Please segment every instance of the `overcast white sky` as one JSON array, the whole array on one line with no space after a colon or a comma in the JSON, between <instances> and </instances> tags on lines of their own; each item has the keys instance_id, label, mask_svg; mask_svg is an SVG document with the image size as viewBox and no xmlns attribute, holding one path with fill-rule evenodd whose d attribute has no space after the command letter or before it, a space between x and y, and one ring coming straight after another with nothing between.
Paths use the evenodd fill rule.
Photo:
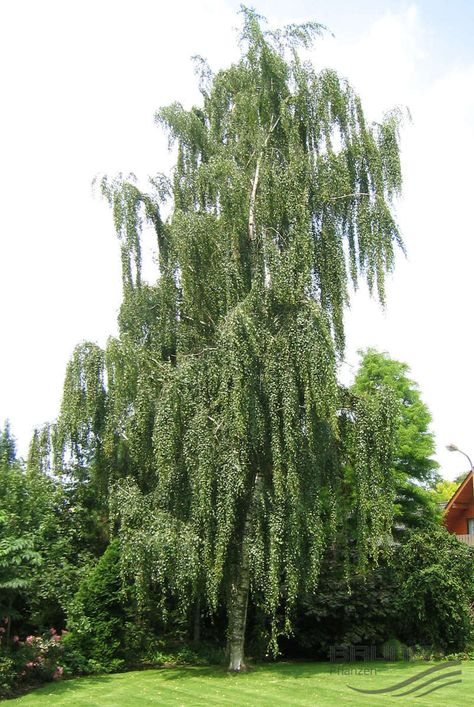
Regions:
<instances>
[{"instance_id":1,"label":"overcast white sky","mask_svg":"<svg viewBox=\"0 0 474 707\"><path fill-rule=\"evenodd\" d=\"M84 339L104 343L113 332L120 299L119 253L107 206L92 195L91 182L95 174L133 171L142 176L169 168L166 140L152 120L158 106L177 100L188 105L199 100L189 56L198 53L206 56L214 68L226 65L238 55L236 36L238 2L219 0L162 2L158 0L40 0L3 0L0 4L0 164L0 293L2 309L0 360L0 421L9 417L21 453L25 455L33 427L57 416L65 367L75 344ZM314 19L328 25L335 35L319 41L313 53L316 65L332 66L348 77L362 96L368 117L376 119L396 104L409 106L414 121L403 130L402 161L406 187L397 211L408 251L389 283L386 312L360 292L347 316L347 362L355 367L358 347L374 346L409 364L431 410L443 474L450 478L468 468L462 455L446 453L443 446L452 441L474 457L473 414L472 313L473 223L470 217L473 189L474 135L474 3L467 0L406 2L401 0L322 0L318 2L256 0L253 5L274 24ZM348 365L342 373L347 378L353 369Z\"/></svg>"}]
</instances>

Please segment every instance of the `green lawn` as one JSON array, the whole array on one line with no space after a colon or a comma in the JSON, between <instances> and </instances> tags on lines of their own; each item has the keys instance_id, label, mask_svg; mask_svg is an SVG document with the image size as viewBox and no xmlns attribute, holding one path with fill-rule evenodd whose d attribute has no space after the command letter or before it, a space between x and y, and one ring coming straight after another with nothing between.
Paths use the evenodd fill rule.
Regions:
<instances>
[{"instance_id":1,"label":"green lawn","mask_svg":"<svg viewBox=\"0 0 474 707\"><path fill-rule=\"evenodd\" d=\"M142 671L95 677L86 677L47 685L23 697L12 700L7 704L36 707L49 706L119 707L149 705L197 706L202 705L236 705L246 707L311 706L318 705L397 705L397 695L418 686L419 682L433 681L426 687L405 697L400 695L399 704L439 705L474 704L474 662L465 662L460 665L441 669L416 682L386 694L364 695L351 690L349 685L363 689L382 689L410 678L436 665L432 663L377 663L338 664L325 663L283 663L259 666L242 675L229 675L221 668L191 667ZM451 685L419 697L417 695L439 685L460 679L461 683ZM443 675L460 669L463 674L449 677ZM348 674L349 670L360 669L367 674Z\"/></svg>"}]
</instances>

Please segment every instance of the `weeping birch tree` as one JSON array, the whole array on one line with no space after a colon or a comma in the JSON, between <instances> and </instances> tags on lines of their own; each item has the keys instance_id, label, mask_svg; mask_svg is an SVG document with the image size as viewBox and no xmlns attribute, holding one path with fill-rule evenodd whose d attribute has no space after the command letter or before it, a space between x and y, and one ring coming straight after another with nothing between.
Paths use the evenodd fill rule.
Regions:
<instances>
[{"instance_id":1,"label":"weeping birch tree","mask_svg":"<svg viewBox=\"0 0 474 707\"><path fill-rule=\"evenodd\" d=\"M249 592L271 617L273 644L280 630L290 630L292 610L299 592L317 587L321 557L331 543L344 541L349 523L356 531L356 554L360 565L378 558L390 533L392 506L390 463L393 417L389 396L381 390L359 399L337 386L337 362L344 349L343 317L351 286L363 279L383 303L386 273L393 269L395 248L402 245L391 205L401 188L397 114L388 114L382 123L368 124L355 90L332 70L317 71L302 56L324 28L313 22L268 32L255 12L243 8L242 55L239 63L213 74L203 59L196 58L202 102L188 111L177 102L158 111L157 122L167 131L177 159L171 178L154 177L146 194L132 178L102 179L101 190L111 205L121 246L124 296L119 319L120 335L101 353L90 345L81 345L69 369L56 437L58 463L75 458L94 470L100 489L113 489L112 518L121 542L125 574L134 578L144 599L151 584L159 583L187 605L211 612L224 602L228 615L229 669L242 671ZM155 228L159 257L156 283L142 281L141 234L145 222ZM172 211L165 221L161 215L164 204Z\"/></svg>"}]
</instances>

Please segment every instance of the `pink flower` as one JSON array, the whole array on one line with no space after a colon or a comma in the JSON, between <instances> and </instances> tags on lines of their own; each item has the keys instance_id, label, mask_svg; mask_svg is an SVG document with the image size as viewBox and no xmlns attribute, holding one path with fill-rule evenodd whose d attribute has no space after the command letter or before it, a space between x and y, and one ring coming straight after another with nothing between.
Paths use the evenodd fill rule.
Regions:
<instances>
[{"instance_id":1,"label":"pink flower","mask_svg":"<svg viewBox=\"0 0 474 707\"><path fill-rule=\"evenodd\" d=\"M30 668L32 668L34 665L35 664L31 661L30 661L26 663L25 667Z\"/></svg>"},{"instance_id":2,"label":"pink flower","mask_svg":"<svg viewBox=\"0 0 474 707\"><path fill-rule=\"evenodd\" d=\"M5 633L5 629L2 625L2 627L0 627L0 634L1 634Z\"/></svg>"},{"instance_id":3,"label":"pink flower","mask_svg":"<svg viewBox=\"0 0 474 707\"><path fill-rule=\"evenodd\" d=\"M13 639L14 644L15 643L19 642L19 637L18 635L14 635L12 641Z\"/></svg>"},{"instance_id":4,"label":"pink flower","mask_svg":"<svg viewBox=\"0 0 474 707\"><path fill-rule=\"evenodd\" d=\"M57 666L55 669L53 676L53 679L59 679L62 675L64 670L62 666Z\"/></svg>"},{"instance_id":5,"label":"pink flower","mask_svg":"<svg viewBox=\"0 0 474 707\"><path fill-rule=\"evenodd\" d=\"M31 635L26 638L26 643L28 644L32 644L34 639L34 636Z\"/></svg>"},{"instance_id":6,"label":"pink flower","mask_svg":"<svg viewBox=\"0 0 474 707\"><path fill-rule=\"evenodd\" d=\"M49 631L52 636L56 635L56 633L57 633L55 628L51 628L50 631Z\"/></svg>"},{"instance_id":7,"label":"pink flower","mask_svg":"<svg viewBox=\"0 0 474 707\"><path fill-rule=\"evenodd\" d=\"M54 634L54 640L57 642L61 640L61 636L60 636L56 634L55 636Z\"/></svg>"}]
</instances>

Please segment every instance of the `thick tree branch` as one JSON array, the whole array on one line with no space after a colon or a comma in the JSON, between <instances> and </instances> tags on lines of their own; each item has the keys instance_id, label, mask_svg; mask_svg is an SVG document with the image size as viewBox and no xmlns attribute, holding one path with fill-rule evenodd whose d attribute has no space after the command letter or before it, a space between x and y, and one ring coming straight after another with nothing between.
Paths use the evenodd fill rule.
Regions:
<instances>
[{"instance_id":1,"label":"thick tree branch","mask_svg":"<svg viewBox=\"0 0 474 707\"><path fill-rule=\"evenodd\" d=\"M255 206L256 196L260 172L261 161L263 157L265 149L267 145L271 135L280 121L280 115L278 117L271 127L265 139L264 144L257 160L255 172L252 184L252 188L251 192L249 210L248 231L250 241L254 240L255 234Z\"/></svg>"}]
</instances>

